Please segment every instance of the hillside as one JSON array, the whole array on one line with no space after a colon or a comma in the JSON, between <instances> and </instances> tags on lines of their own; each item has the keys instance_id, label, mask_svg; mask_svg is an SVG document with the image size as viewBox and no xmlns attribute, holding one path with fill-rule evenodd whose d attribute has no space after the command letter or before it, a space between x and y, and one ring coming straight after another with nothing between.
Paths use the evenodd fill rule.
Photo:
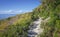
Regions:
<instances>
[{"instance_id":1,"label":"hillside","mask_svg":"<svg viewBox=\"0 0 60 37\"><path fill-rule=\"evenodd\" d=\"M0 20L0 30L3 30L7 27L12 24L16 24L21 22L23 20L24 21L28 19L31 19L31 13L26 13L22 14L19 14L15 16L7 18L8 19L4 19Z\"/></svg>"},{"instance_id":2,"label":"hillside","mask_svg":"<svg viewBox=\"0 0 60 37\"><path fill-rule=\"evenodd\" d=\"M37 36L40 37L60 37L60 0L56 1L58 0L41 0L41 5L40 5L31 12L18 15L17 15L13 17L8 18L3 20L0 20L0 32L1 30L0 35L2 37L28 37L28 31L30 28L29 29L30 24L37 20L38 18L39 20L39 16L40 18L41 16L43 21L39 23L42 23L40 25L42 26L39 26L43 29L44 29L42 33ZM34 24L35 25L37 22Z\"/></svg>"},{"instance_id":3,"label":"hillside","mask_svg":"<svg viewBox=\"0 0 60 37\"><path fill-rule=\"evenodd\" d=\"M46 22L47 21L43 22L42 22L41 26L44 30L44 31L41 35L40 33L40 37L60 37L60 32L59 34L60 30L60 0L56 1L58 0L41 0L42 2L42 4L34 10L34 12L36 16L39 15L41 17L43 17L43 21L44 20L49 17L51 18Z\"/></svg>"},{"instance_id":4,"label":"hillside","mask_svg":"<svg viewBox=\"0 0 60 37\"><path fill-rule=\"evenodd\" d=\"M8 35L7 37L11 37L13 33L14 34L13 36L15 36L16 35L16 37L18 37L17 32L18 34L22 34L20 36L24 34L25 37L27 33L27 30L30 29L28 28L29 24L34 20L31 19L31 13L24 13L24 14L16 15L17 16L11 17L0 21L0 33L1 35L0 36L3 37L5 36L6 37L6 35ZM17 28L18 28L18 31ZM4 35L4 36L1 36ZM9 32L7 33L7 32ZM14 30L13 30L14 29ZM24 33L23 32L24 32ZM15 33L16 33L16 34ZM8 35L9 34L9 35Z\"/></svg>"}]
</instances>

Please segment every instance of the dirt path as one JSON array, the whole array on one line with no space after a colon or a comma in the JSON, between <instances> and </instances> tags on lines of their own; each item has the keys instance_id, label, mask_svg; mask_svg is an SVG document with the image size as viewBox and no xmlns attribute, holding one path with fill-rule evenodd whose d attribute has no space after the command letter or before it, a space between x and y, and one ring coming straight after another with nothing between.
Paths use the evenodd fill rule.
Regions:
<instances>
[{"instance_id":1,"label":"dirt path","mask_svg":"<svg viewBox=\"0 0 60 37\"><path fill-rule=\"evenodd\" d=\"M41 28L40 27L42 20L40 17L39 19L33 22L34 23L29 26L30 29L28 31L28 37L37 37L42 31L43 33L43 29Z\"/></svg>"}]
</instances>

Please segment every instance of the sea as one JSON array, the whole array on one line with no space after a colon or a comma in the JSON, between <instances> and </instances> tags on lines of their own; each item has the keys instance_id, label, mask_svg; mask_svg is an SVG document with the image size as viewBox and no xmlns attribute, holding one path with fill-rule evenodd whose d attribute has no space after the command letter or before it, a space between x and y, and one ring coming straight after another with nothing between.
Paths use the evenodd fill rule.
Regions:
<instances>
[{"instance_id":1,"label":"sea","mask_svg":"<svg viewBox=\"0 0 60 37\"><path fill-rule=\"evenodd\" d=\"M9 17L15 16L17 14L0 14L0 20L5 19Z\"/></svg>"}]
</instances>

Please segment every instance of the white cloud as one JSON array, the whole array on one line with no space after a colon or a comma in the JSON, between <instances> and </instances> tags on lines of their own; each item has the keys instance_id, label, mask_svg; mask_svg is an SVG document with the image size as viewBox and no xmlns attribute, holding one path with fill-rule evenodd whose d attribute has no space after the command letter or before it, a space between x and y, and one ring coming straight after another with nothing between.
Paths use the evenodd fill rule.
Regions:
<instances>
[{"instance_id":1,"label":"white cloud","mask_svg":"<svg viewBox=\"0 0 60 37\"><path fill-rule=\"evenodd\" d=\"M6 12L4 13L8 12L12 12L12 10L3 10L5 11L0 11L1 12Z\"/></svg>"},{"instance_id":2,"label":"white cloud","mask_svg":"<svg viewBox=\"0 0 60 37\"><path fill-rule=\"evenodd\" d=\"M4 11L0 11L0 14L18 14L28 12L32 12L32 9L31 11L29 10L2 10Z\"/></svg>"},{"instance_id":3,"label":"white cloud","mask_svg":"<svg viewBox=\"0 0 60 37\"><path fill-rule=\"evenodd\" d=\"M0 11L0 14L17 14L22 12L22 10L3 10L5 11Z\"/></svg>"}]
</instances>

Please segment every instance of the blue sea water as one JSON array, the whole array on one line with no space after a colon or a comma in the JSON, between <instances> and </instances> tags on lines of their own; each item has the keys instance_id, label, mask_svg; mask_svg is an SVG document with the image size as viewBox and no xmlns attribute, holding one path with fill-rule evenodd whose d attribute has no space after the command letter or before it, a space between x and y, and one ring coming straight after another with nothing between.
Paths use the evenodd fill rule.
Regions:
<instances>
[{"instance_id":1,"label":"blue sea water","mask_svg":"<svg viewBox=\"0 0 60 37\"><path fill-rule=\"evenodd\" d=\"M5 19L12 16L15 16L17 14L0 14L0 20L3 19Z\"/></svg>"}]
</instances>

